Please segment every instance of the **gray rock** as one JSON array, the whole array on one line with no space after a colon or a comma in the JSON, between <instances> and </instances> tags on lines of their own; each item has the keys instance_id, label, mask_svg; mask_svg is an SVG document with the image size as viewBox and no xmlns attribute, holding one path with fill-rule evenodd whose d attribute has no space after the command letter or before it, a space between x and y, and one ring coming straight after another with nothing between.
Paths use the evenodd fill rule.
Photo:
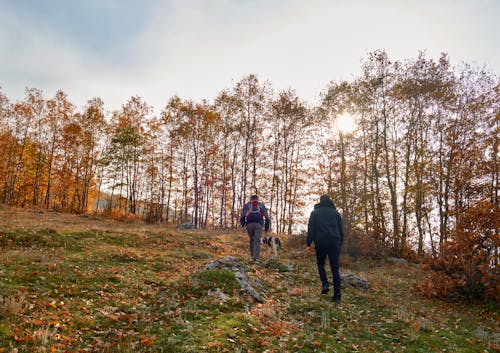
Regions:
<instances>
[{"instance_id":1,"label":"gray rock","mask_svg":"<svg viewBox=\"0 0 500 353\"><path fill-rule=\"evenodd\" d=\"M182 223L178 225L177 226L176 228L180 230L193 229L195 228L193 224L189 222L185 222L187 223Z\"/></svg>"},{"instance_id":2,"label":"gray rock","mask_svg":"<svg viewBox=\"0 0 500 353\"><path fill-rule=\"evenodd\" d=\"M264 297L250 285L247 273L247 267L241 264L238 259L232 256L227 256L222 258L210 261L206 266L205 264L204 270L224 269L233 272L237 281L242 289L255 300L259 302L264 302Z\"/></svg>"},{"instance_id":3,"label":"gray rock","mask_svg":"<svg viewBox=\"0 0 500 353\"><path fill-rule=\"evenodd\" d=\"M208 290L208 295L217 297L223 301L224 301L229 298L229 295L225 294L220 288L216 288L215 290Z\"/></svg>"},{"instance_id":4,"label":"gray rock","mask_svg":"<svg viewBox=\"0 0 500 353\"><path fill-rule=\"evenodd\" d=\"M389 257L388 259L387 257L387 261L391 262L391 263L408 264L408 262L407 260L403 258Z\"/></svg>"},{"instance_id":5,"label":"gray rock","mask_svg":"<svg viewBox=\"0 0 500 353\"><path fill-rule=\"evenodd\" d=\"M346 275L341 275L341 279L343 286L348 286L361 289L368 290L369 288L369 283L367 279L359 275L351 274L344 274Z\"/></svg>"},{"instance_id":6,"label":"gray rock","mask_svg":"<svg viewBox=\"0 0 500 353\"><path fill-rule=\"evenodd\" d=\"M232 256L226 256L215 260L213 260L206 264L204 268L206 270L223 269L232 271L234 269L240 269L244 270L245 273L247 269L246 266L242 265L238 259Z\"/></svg>"},{"instance_id":7,"label":"gray rock","mask_svg":"<svg viewBox=\"0 0 500 353\"><path fill-rule=\"evenodd\" d=\"M277 259L272 258L264 261L264 266L267 268L271 269L276 270L279 272L289 272L293 271L293 265L290 263L284 264L277 260Z\"/></svg>"}]
</instances>

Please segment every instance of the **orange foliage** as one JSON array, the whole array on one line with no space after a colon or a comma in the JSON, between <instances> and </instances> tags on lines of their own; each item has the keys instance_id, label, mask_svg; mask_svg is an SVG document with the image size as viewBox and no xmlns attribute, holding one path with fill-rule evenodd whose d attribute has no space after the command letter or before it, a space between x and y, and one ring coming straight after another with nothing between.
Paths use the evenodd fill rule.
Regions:
<instances>
[{"instance_id":1,"label":"orange foliage","mask_svg":"<svg viewBox=\"0 0 500 353\"><path fill-rule=\"evenodd\" d=\"M108 209L103 212L103 215L108 218L118 221L137 221L141 219L141 215L127 213L123 208L114 208L112 209Z\"/></svg>"},{"instance_id":2,"label":"orange foliage","mask_svg":"<svg viewBox=\"0 0 500 353\"><path fill-rule=\"evenodd\" d=\"M372 234L364 234L357 230L352 230L350 234L347 235L343 245L343 252L351 258L355 259L366 258L376 258L380 257L382 251L380 245Z\"/></svg>"},{"instance_id":3,"label":"orange foliage","mask_svg":"<svg viewBox=\"0 0 500 353\"><path fill-rule=\"evenodd\" d=\"M498 301L498 293L500 293L500 271L498 253L500 246L500 236L498 232L500 224L500 209L489 202L481 202L469 208L461 215L451 240L443 244L439 256L431 261L430 267L432 271L428 277L417 286L417 291L421 294L428 297L439 297L462 296L471 299L481 299L489 301Z\"/></svg>"}]
</instances>

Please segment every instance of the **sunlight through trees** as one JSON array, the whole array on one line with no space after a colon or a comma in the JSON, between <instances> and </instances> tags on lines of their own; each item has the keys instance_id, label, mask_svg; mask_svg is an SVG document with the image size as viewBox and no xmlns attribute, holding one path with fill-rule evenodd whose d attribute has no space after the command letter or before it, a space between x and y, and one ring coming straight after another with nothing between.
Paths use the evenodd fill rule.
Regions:
<instances>
[{"instance_id":1,"label":"sunlight through trees","mask_svg":"<svg viewBox=\"0 0 500 353\"><path fill-rule=\"evenodd\" d=\"M152 222L191 222L197 227L236 228L241 207L251 194L257 193L269 205L274 232L290 234L301 232L313 203L322 192L330 194L343 214L352 242L374 243L374 252L387 251L402 255L431 253L436 256L445 242L453 239L455 229L463 214L482 202L489 202L498 213L498 131L499 84L498 76L465 65L452 68L445 54L437 62L422 55L402 62L393 62L384 51L375 51L363 59L361 75L350 82L331 82L321 95L321 101L315 108L302 100L292 89L275 92L269 83L252 74L243 78L232 87L221 91L213 102L187 100L173 96L157 117L142 97L132 97L117 111L108 113L102 100L93 97L82 110L77 109L62 90L47 100L39 89L27 88L25 98L14 103L0 91L0 201L5 204L24 207L33 206L72 212L103 212L118 217L140 217ZM482 243L498 262L498 233Z\"/></svg>"}]
</instances>

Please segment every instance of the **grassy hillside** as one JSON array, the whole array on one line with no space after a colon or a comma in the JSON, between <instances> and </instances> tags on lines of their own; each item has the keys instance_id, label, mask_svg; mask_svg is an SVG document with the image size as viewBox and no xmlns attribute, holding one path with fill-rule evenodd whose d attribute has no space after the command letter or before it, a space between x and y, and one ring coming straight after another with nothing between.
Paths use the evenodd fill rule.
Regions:
<instances>
[{"instance_id":1,"label":"grassy hillside","mask_svg":"<svg viewBox=\"0 0 500 353\"><path fill-rule=\"evenodd\" d=\"M120 223L98 218L0 208L0 352L370 352L498 352L500 335L498 310L478 304L448 303L420 298L411 292L411 287L425 275L416 265L399 266L366 262L352 262L344 265L340 271L363 275L371 282L369 291L345 287L342 306L335 306L327 297L319 294L320 287L313 256L307 256L296 240L288 239L278 259L271 259L271 254L264 253L261 264L249 263L246 233L219 234L202 231L178 231L170 227ZM210 261L228 255L236 256L246 266L252 286L266 298L263 303L256 303L240 289L233 272L222 270L204 271L203 267ZM291 264L293 271L284 271L282 264Z\"/></svg>"}]
</instances>

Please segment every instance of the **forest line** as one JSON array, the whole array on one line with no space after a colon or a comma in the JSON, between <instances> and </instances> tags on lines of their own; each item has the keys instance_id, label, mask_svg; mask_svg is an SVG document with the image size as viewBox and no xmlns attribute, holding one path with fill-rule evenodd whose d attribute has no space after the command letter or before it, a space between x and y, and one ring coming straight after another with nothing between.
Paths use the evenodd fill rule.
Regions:
<instances>
[{"instance_id":1,"label":"forest line","mask_svg":"<svg viewBox=\"0 0 500 353\"><path fill-rule=\"evenodd\" d=\"M251 194L260 194L270 211L273 232L293 234L307 218L303 207L321 193L330 194L343 216L348 234L379 250L384 248L398 255L408 252L438 254L443 244L455 237L462 217L472 210L482 209L494 222L498 214L499 76L465 64L458 68L451 67L449 59L444 53L438 60L426 58L425 54L403 61L391 61L385 51L374 51L362 60L362 74L351 81L331 82L322 93L319 106L311 106L290 89L275 93L270 84L251 74L243 78L232 87L221 91L213 101L192 101L173 96L157 116L152 114L152 108L139 96L132 97L117 111L107 112L101 98L91 98L82 110L78 110L62 89L48 100L38 88L28 88L22 100L12 102L0 90L0 203L24 207L34 206L79 213L98 211L112 214L137 215L151 222L179 223L189 221L197 227L233 228L238 226L239 212ZM498 254L498 228L484 226L477 241L486 249L490 260ZM355 118L355 131L345 133L334 129L336 119L347 113Z\"/></svg>"}]
</instances>

